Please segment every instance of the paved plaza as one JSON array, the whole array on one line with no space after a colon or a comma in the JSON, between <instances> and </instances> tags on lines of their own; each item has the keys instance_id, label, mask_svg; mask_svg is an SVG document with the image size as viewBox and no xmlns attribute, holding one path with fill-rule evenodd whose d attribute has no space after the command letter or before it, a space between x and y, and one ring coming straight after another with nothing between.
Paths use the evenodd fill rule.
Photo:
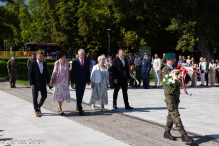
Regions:
<instances>
[{"instance_id":1,"label":"paved plaza","mask_svg":"<svg viewBox=\"0 0 219 146\"><path fill-rule=\"evenodd\" d=\"M0 145L9 145L13 146L19 144L8 144L4 142L27 142L27 145L32 145L36 144L41 145L56 146L54 145L63 146L75 146L79 145L94 146L121 146L125 145L142 146L184 146L186 145L215 146L219 145L218 114L216 113L218 110L217 87L211 88L201 87L203 88L194 88L188 89L188 92L192 92L193 96L187 96L183 92L181 96L180 111L183 123L188 133L195 141L192 143L182 143L179 132L174 128L170 131L177 139L177 141L171 141L163 138L164 128L167 114L167 110L164 102L163 89L151 89L147 90L143 89L130 88L128 92L129 96L130 105L134 107L135 109L131 111L124 110L124 104L120 91L118 101L119 110L112 110L112 96L113 90L109 89L109 105L106 106L108 112L102 112L98 110L92 110L90 106L88 105L91 93L91 88L87 86L85 93L83 107L86 116L79 116L75 109L75 91L71 88L72 103L63 103L63 109L67 116L63 117L57 115L57 104L52 104L52 90L48 90L48 97L45 102L42 109L42 117L39 118L35 117L32 102L31 88L17 83L17 88L13 89L9 88L9 82L1 79L0 80Z\"/></svg>"},{"instance_id":2,"label":"paved plaza","mask_svg":"<svg viewBox=\"0 0 219 146\"><path fill-rule=\"evenodd\" d=\"M219 108L219 87L198 87L193 88L187 87L187 92L194 94L191 96L189 96L184 93L183 89L181 89L181 94L180 99L179 110L185 129L192 132L208 136L219 139L219 112L218 114ZM139 118L149 120L160 123L165 125L166 121L166 117L168 113L167 111L164 94L164 89L160 88L161 89L148 89L148 90L140 88L139 89L135 88L130 88L128 91L130 105L134 107L134 110L129 111L124 109L124 104L122 96L122 89L119 93L118 98L118 111L128 115L134 116ZM111 88L108 92L109 104L105 107L108 109L112 109L113 94L113 90ZM91 95L91 88L87 86L85 93L84 102L89 103ZM76 98L74 90L71 90L71 97Z\"/></svg>"}]
</instances>

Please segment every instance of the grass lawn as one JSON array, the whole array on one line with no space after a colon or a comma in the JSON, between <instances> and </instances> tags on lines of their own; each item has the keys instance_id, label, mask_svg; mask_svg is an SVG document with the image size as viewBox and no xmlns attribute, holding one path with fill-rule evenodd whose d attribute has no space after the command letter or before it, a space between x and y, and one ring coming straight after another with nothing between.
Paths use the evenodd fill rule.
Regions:
<instances>
[{"instance_id":1,"label":"grass lawn","mask_svg":"<svg viewBox=\"0 0 219 146\"><path fill-rule=\"evenodd\" d=\"M28 85L29 85L28 75L27 62L28 59L26 58L15 58L17 59L19 64L20 70L19 75L18 73L16 82L21 84ZM7 61L11 58L7 57L1 57L0 60L0 78L4 78L3 79L9 80L9 77L7 67ZM54 64L55 61L53 60L47 60L47 62L48 66L51 71L53 70ZM150 74L150 82L155 82L154 75L152 74ZM52 72L49 72L49 76L51 77ZM142 82L143 84L143 79Z\"/></svg>"},{"instance_id":2,"label":"grass lawn","mask_svg":"<svg viewBox=\"0 0 219 146\"><path fill-rule=\"evenodd\" d=\"M15 58L18 60L20 71L18 75L17 74L17 78L16 82L21 84L28 85L29 85L28 75L27 62L28 59L26 58ZM9 80L8 70L7 67L7 63L10 58L8 57L1 57L0 60L0 78L2 78L8 80ZM51 71L53 70L54 64L55 61L51 60L47 60L47 62L48 66ZM49 71L49 76L51 77L52 72L51 74Z\"/></svg>"}]
</instances>

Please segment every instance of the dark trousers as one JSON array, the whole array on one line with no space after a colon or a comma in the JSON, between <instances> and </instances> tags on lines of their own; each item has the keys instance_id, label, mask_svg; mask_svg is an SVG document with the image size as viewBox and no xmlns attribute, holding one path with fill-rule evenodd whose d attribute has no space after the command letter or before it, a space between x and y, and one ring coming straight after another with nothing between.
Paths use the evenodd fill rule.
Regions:
<instances>
[{"instance_id":1,"label":"dark trousers","mask_svg":"<svg viewBox=\"0 0 219 146\"><path fill-rule=\"evenodd\" d=\"M129 85L132 86L133 86L134 80L131 76Z\"/></svg>"},{"instance_id":2,"label":"dark trousers","mask_svg":"<svg viewBox=\"0 0 219 146\"><path fill-rule=\"evenodd\" d=\"M115 87L113 86L114 84L113 77L111 73L110 72L109 77L110 88L111 88Z\"/></svg>"},{"instance_id":3,"label":"dark trousers","mask_svg":"<svg viewBox=\"0 0 219 146\"><path fill-rule=\"evenodd\" d=\"M76 82L76 99L77 101L76 106L78 109L78 111L82 111L82 105L81 105L83 98L84 93L86 85L86 83L82 82L77 84Z\"/></svg>"},{"instance_id":4,"label":"dark trousers","mask_svg":"<svg viewBox=\"0 0 219 146\"><path fill-rule=\"evenodd\" d=\"M138 69L137 70L136 77L139 82L139 85L137 85L137 82L135 80L135 86L136 86L140 86L141 84L141 67L137 67Z\"/></svg>"},{"instance_id":5,"label":"dark trousers","mask_svg":"<svg viewBox=\"0 0 219 146\"><path fill-rule=\"evenodd\" d=\"M38 110L39 112L38 107L40 108L43 104L47 97L47 92L46 85L42 85L41 87L34 86L36 87L33 89L32 88L33 103L34 108L35 112L38 112ZM38 100L38 96L39 90L41 92L41 96L42 96L39 103L38 104L37 98Z\"/></svg>"},{"instance_id":6,"label":"dark trousers","mask_svg":"<svg viewBox=\"0 0 219 146\"><path fill-rule=\"evenodd\" d=\"M206 85L208 85L208 73L205 73L205 77Z\"/></svg>"},{"instance_id":7,"label":"dark trousers","mask_svg":"<svg viewBox=\"0 0 219 146\"><path fill-rule=\"evenodd\" d=\"M120 89L120 86L122 88L124 103L126 108L129 107L128 97L127 90L128 90L127 87L127 82L125 79L123 82L119 82L116 84L114 84L114 88L113 99L113 105L117 105L117 101L118 93Z\"/></svg>"},{"instance_id":8,"label":"dark trousers","mask_svg":"<svg viewBox=\"0 0 219 146\"><path fill-rule=\"evenodd\" d=\"M142 74L143 76L143 86L145 87L149 87L150 75L150 73L144 73Z\"/></svg>"}]
</instances>

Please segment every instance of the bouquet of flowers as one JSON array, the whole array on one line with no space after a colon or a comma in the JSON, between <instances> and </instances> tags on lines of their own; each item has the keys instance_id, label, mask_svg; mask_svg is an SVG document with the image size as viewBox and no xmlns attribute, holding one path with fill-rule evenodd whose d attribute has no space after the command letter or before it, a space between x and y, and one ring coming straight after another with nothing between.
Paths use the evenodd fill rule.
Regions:
<instances>
[{"instance_id":1,"label":"bouquet of flowers","mask_svg":"<svg viewBox=\"0 0 219 146\"><path fill-rule=\"evenodd\" d=\"M169 74L165 75L165 78L163 78L163 85L164 87L171 86L172 86L172 90L170 91L174 91L176 87L176 84L180 84L182 80L182 76L179 70L174 70Z\"/></svg>"},{"instance_id":2,"label":"bouquet of flowers","mask_svg":"<svg viewBox=\"0 0 219 146\"><path fill-rule=\"evenodd\" d=\"M137 71L137 67L133 65L130 67L130 72L129 70L130 75L134 80L135 78L135 80L139 86L139 82L136 77Z\"/></svg>"},{"instance_id":3,"label":"bouquet of flowers","mask_svg":"<svg viewBox=\"0 0 219 146\"><path fill-rule=\"evenodd\" d=\"M179 69L183 67L189 67L191 65L188 63L178 63L177 68Z\"/></svg>"},{"instance_id":4,"label":"bouquet of flowers","mask_svg":"<svg viewBox=\"0 0 219 146\"><path fill-rule=\"evenodd\" d=\"M187 89L186 91L185 82L186 84L185 77L187 73L190 77L191 77L193 73L193 71L194 71L192 67L184 67L182 68L181 66L181 69L173 70L172 71L172 72L166 75L165 76L163 80L163 85L164 87L171 86L172 86L172 91L174 91L176 87L176 84L182 84L183 89L186 94L188 94ZM190 96L192 95L191 93Z\"/></svg>"},{"instance_id":5,"label":"bouquet of flowers","mask_svg":"<svg viewBox=\"0 0 219 146\"><path fill-rule=\"evenodd\" d=\"M110 69L112 65L109 63L105 63L105 65L106 65L108 69Z\"/></svg>"},{"instance_id":6,"label":"bouquet of flowers","mask_svg":"<svg viewBox=\"0 0 219 146\"><path fill-rule=\"evenodd\" d=\"M216 67L216 72L219 72L219 66Z\"/></svg>"}]
</instances>

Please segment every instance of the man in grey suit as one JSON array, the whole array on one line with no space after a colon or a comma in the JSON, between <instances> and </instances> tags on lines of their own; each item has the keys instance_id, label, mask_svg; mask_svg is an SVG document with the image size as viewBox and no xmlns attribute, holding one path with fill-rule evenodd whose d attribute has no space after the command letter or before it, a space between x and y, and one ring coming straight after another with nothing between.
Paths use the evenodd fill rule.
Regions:
<instances>
[{"instance_id":1,"label":"man in grey suit","mask_svg":"<svg viewBox=\"0 0 219 146\"><path fill-rule=\"evenodd\" d=\"M139 84L138 86L136 80L135 82L135 86L133 87L140 87L141 83L141 79L142 65L142 60L139 54L140 53L135 53L135 58L136 56L134 63L137 68L137 72L136 77L139 82Z\"/></svg>"}]
</instances>

